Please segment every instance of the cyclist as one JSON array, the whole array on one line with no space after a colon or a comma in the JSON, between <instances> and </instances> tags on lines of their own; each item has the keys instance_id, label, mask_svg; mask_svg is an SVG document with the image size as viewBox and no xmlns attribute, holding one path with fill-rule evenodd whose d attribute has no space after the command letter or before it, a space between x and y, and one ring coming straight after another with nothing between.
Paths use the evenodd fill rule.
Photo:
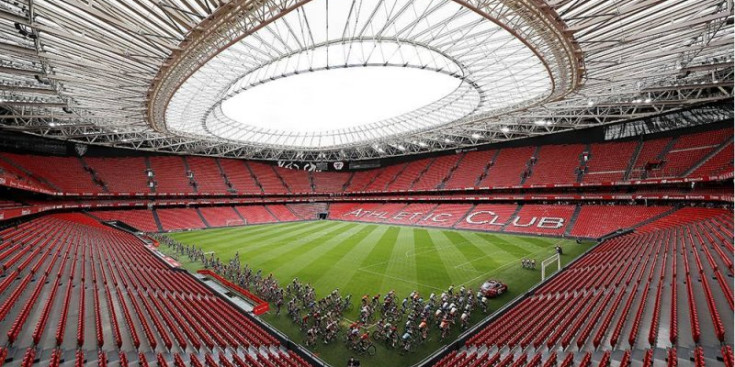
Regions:
<instances>
[{"instance_id":1,"label":"cyclist","mask_svg":"<svg viewBox=\"0 0 735 367\"><path fill-rule=\"evenodd\" d=\"M428 324L426 319L422 319L422 320L419 325L419 328L421 340L423 342L427 339L428 335Z\"/></svg>"}]
</instances>

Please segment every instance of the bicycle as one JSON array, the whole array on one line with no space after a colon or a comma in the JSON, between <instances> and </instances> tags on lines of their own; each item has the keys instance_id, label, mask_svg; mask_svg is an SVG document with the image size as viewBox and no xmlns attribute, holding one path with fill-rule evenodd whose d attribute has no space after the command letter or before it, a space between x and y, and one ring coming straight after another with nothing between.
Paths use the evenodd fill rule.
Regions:
<instances>
[{"instance_id":1,"label":"bicycle","mask_svg":"<svg viewBox=\"0 0 735 367\"><path fill-rule=\"evenodd\" d=\"M367 342L367 343L361 341L356 343L351 346L351 350L352 349L359 354L366 354L370 356L374 356L376 354L377 350L376 346L371 342Z\"/></svg>"},{"instance_id":2,"label":"bicycle","mask_svg":"<svg viewBox=\"0 0 735 367\"><path fill-rule=\"evenodd\" d=\"M407 339L409 340L404 341L400 352L401 355L404 355L408 353L412 353L415 349L415 344L412 339Z\"/></svg>"}]
</instances>

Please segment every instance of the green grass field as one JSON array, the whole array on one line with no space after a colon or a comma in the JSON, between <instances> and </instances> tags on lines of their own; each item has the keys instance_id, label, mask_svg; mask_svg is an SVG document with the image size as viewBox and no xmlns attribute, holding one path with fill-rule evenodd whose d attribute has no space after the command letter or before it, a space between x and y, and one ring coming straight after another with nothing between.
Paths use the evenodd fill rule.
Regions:
<instances>
[{"instance_id":1,"label":"green grass field","mask_svg":"<svg viewBox=\"0 0 735 367\"><path fill-rule=\"evenodd\" d=\"M331 221L318 221L246 226L195 231L169 234L173 238L185 244L194 244L208 252L212 251L225 262L239 252L241 261L256 269L263 269L264 274L272 273L284 285L295 277L314 285L320 298L338 287L343 295L352 294L355 302L364 294L384 294L393 289L401 299L415 289L427 296L432 292L439 293L452 284L475 289L488 278L496 278L508 284L509 292L491 302L492 311L521 294L540 281L540 270L521 269L520 258L536 259L537 263L553 254L555 243L564 247L563 263L567 263L589 248L589 243L579 245L571 240L440 229ZM380 348L375 357L361 357L364 366L407 366L419 361L439 347L438 333L434 333L429 342L412 354L405 356ZM314 352L334 366L343 366L350 354L340 342L329 346L318 345ZM280 317L265 315L264 319L299 343L303 338L299 331L283 313ZM185 259L177 258L188 269L193 271L202 267ZM473 315L474 323L486 317L477 310ZM357 317L357 308L345 317L353 319Z\"/></svg>"}]
</instances>

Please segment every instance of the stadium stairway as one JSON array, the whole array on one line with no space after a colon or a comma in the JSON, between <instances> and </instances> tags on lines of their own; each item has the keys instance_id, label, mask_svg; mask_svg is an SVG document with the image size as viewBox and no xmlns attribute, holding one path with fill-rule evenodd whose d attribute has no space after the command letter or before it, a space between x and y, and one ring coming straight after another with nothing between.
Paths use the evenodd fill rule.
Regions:
<instances>
[{"instance_id":1,"label":"stadium stairway","mask_svg":"<svg viewBox=\"0 0 735 367\"><path fill-rule=\"evenodd\" d=\"M198 208L194 208L194 209L199 217L206 227L207 228L211 228L212 226L210 225L205 217L200 210L200 208L196 207Z\"/></svg>"},{"instance_id":2,"label":"stadium stairway","mask_svg":"<svg viewBox=\"0 0 735 367\"><path fill-rule=\"evenodd\" d=\"M707 162L717 155L722 151L727 148L732 149L731 145L735 137L731 136L724 141L717 147L703 157L696 163L682 174L681 177L686 177L690 175L698 169Z\"/></svg>"},{"instance_id":3,"label":"stadium stairway","mask_svg":"<svg viewBox=\"0 0 735 367\"><path fill-rule=\"evenodd\" d=\"M640 141L638 141L635 149L631 158L626 167L625 172L623 178L623 180L629 180L635 164L639 157L644 143L641 139Z\"/></svg>"},{"instance_id":4,"label":"stadium stairway","mask_svg":"<svg viewBox=\"0 0 735 367\"><path fill-rule=\"evenodd\" d=\"M109 192L108 188L104 182L98 175L94 169L88 165L83 156L79 156L78 159L82 167L89 175L91 179L94 184L100 187L101 191L106 193Z\"/></svg>"},{"instance_id":5,"label":"stadium stairway","mask_svg":"<svg viewBox=\"0 0 735 367\"><path fill-rule=\"evenodd\" d=\"M509 218L513 218L517 216L520 211L522 210L523 206L521 205L517 205L516 209L513 211ZM504 231L511 222L509 220L501 227L500 231Z\"/></svg>"},{"instance_id":6,"label":"stadium stairway","mask_svg":"<svg viewBox=\"0 0 735 367\"><path fill-rule=\"evenodd\" d=\"M574 228L580 213L582 207L578 204L579 205L576 205L573 213L571 217L564 233L565 236L569 236L573 228Z\"/></svg>"},{"instance_id":7,"label":"stadium stairway","mask_svg":"<svg viewBox=\"0 0 735 367\"><path fill-rule=\"evenodd\" d=\"M163 232L164 230L163 225L162 227L161 221L156 210L154 209L153 208L152 212L154 220L159 231L159 232Z\"/></svg>"}]
</instances>

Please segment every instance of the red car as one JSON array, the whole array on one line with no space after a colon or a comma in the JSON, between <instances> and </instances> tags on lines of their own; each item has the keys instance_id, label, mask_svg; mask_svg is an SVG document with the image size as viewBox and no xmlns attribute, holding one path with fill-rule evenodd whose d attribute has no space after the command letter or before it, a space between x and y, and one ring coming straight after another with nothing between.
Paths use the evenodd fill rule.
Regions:
<instances>
[{"instance_id":1,"label":"red car","mask_svg":"<svg viewBox=\"0 0 735 367\"><path fill-rule=\"evenodd\" d=\"M506 292L508 288L506 284L500 282L495 280L488 280L482 284L480 289L482 293L485 297L492 298L499 296Z\"/></svg>"}]
</instances>

